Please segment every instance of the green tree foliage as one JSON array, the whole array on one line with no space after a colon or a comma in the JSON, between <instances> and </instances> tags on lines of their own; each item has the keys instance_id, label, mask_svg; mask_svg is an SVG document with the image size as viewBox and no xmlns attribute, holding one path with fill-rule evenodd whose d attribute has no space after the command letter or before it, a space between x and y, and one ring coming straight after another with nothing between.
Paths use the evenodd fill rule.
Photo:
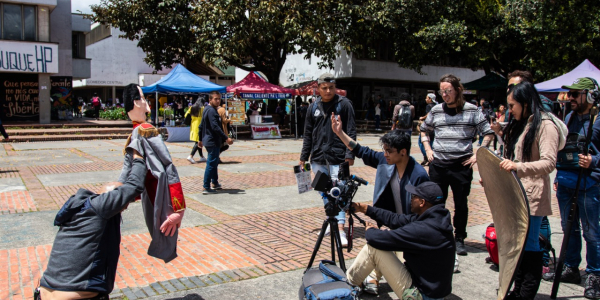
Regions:
<instances>
[{"instance_id":1,"label":"green tree foliage","mask_svg":"<svg viewBox=\"0 0 600 300\"><path fill-rule=\"evenodd\" d=\"M157 70L188 59L234 66L249 71L260 71L266 74L271 82L278 83L279 75L288 54L304 53L306 57L318 56L324 59L324 66L333 67L333 62L339 53L337 39L337 34L351 28L347 1L323 0L319 1L297 0L275 1L241 0L197 0L193 1L181 0L103 0L101 4L92 6L95 21L115 26L125 33L125 37L132 40L139 39L139 45L148 56L146 61Z\"/></svg>"}]
</instances>

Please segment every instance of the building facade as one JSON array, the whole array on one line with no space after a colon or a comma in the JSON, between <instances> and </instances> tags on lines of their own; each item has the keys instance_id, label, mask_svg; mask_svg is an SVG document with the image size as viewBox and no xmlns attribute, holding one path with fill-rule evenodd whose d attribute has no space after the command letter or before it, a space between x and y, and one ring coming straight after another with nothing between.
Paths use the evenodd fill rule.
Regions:
<instances>
[{"instance_id":1,"label":"building facade","mask_svg":"<svg viewBox=\"0 0 600 300\"><path fill-rule=\"evenodd\" d=\"M82 16L71 14L71 2L67 0L29 0L25 1L0 1L0 83L0 107L2 107L1 118L6 121L28 121L37 120L41 123L49 123L57 110L71 105L72 79L88 78L90 74L90 60L85 58L85 49L81 50L75 55L73 37L83 35L90 30L90 24Z\"/></svg>"}]
</instances>

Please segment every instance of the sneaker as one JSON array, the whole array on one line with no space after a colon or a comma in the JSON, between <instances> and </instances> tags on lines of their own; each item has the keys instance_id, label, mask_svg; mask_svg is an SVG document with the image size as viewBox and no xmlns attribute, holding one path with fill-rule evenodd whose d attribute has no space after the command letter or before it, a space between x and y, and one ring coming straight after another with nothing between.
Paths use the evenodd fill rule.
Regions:
<instances>
[{"instance_id":1,"label":"sneaker","mask_svg":"<svg viewBox=\"0 0 600 300\"><path fill-rule=\"evenodd\" d=\"M348 246L348 242L346 234L344 231L341 231L340 234L340 239L341 245L342 247L346 247Z\"/></svg>"},{"instance_id":2,"label":"sneaker","mask_svg":"<svg viewBox=\"0 0 600 300\"><path fill-rule=\"evenodd\" d=\"M465 256L467 255L467 251L464 242L464 238L458 237L455 238L456 244L456 254L458 255Z\"/></svg>"},{"instance_id":3,"label":"sneaker","mask_svg":"<svg viewBox=\"0 0 600 300\"><path fill-rule=\"evenodd\" d=\"M220 184L213 184L212 189L217 190L222 190L222 185Z\"/></svg>"},{"instance_id":4,"label":"sneaker","mask_svg":"<svg viewBox=\"0 0 600 300\"><path fill-rule=\"evenodd\" d=\"M204 157L200 157L199 161L197 162L205 162L208 160Z\"/></svg>"},{"instance_id":5,"label":"sneaker","mask_svg":"<svg viewBox=\"0 0 600 300\"><path fill-rule=\"evenodd\" d=\"M581 283L581 276L578 268L576 267L569 267L565 265L564 265L561 277L561 282L579 284Z\"/></svg>"},{"instance_id":6,"label":"sneaker","mask_svg":"<svg viewBox=\"0 0 600 300\"><path fill-rule=\"evenodd\" d=\"M459 270L459 262L458 257L459 256L455 255L455 260L453 272L456 273L460 272L459 271L458 268Z\"/></svg>"},{"instance_id":7,"label":"sneaker","mask_svg":"<svg viewBox=\"0 0 600 300\"><path fill-rule=\"evenodd\" d=\"M378 295L378 292L379 282L375 279L369 275L363 282L363 287L362 291L366 293L374 295Z\"/></svg>"},{"instance_id":8,"label":"sneaker","mask_svg":"<svg viewBox=\"0 0 600 300\"><path fill-rule=\"evenodd\" d=\"M217 194L217 191L213 189L209 188L210 189L205 189L203 190L203 194L207 195L210 194Z\"/></svg>"},{"instance_id":9,"label":"sneaker","mask_svg":"<svg viewBox=\"0 0 600 300\"><path fill-rule=\"evenodd\" d=\"M550 273L550 269L549 266L543 266L542 269L542 277L546 274Z\"/></svg>"},{"instance_id":10,"label":"sneaker","mask_svg":"<svg viewBox=\"0 0 600 300\"><path fill-rule=\"evenodd\" d=\"M330 234L330 226L328 225L325 232L324 236L329 236ZM316 234L319 235L320 235L320 231Z\"/></svg>"},{"instance_id":11,"label":"sneaker","mask_svg":"<svg viewBox=\"0 0 600 300\"><path fill-rule=\"evenodd\" d=\"M600 276L592 274L589 274L585 282L584 289L584 297L588 299L600 299Z\"/></svg>"},{"instance_id":12,"label":"sneaker","mask_svg":"<svg viewBox=\"0 0 600 300\"><path fill-rule=\"evenodd\" d=\"M197 162L190 156L188 156L187 159L191 164L195 164Z\"/></svg>"}]
</instances>

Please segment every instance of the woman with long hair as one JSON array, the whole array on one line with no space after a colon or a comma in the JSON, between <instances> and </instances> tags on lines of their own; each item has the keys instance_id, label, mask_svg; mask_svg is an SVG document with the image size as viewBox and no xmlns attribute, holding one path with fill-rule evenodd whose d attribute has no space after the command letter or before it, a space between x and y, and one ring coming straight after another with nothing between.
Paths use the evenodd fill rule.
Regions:
<instances>
[{"instance_id":1,"label":"woman with long hair","mask_svg":"<svg viewBox=\"0 0 600 300\"><path fill-rule=\"evenodd\" d=\"M187 111L186 116L187 118L187 114L191 114L190 137L190 141L195 142L191 153L187 158L190 163L194 164L197 162L192 158L198 150L200 157L199 162L206 162L206 158L203 156L202 147L197 146L200 140L199 135L199 127L201 123L204 107L201 100L199 98L193 106Z\"/></svg>"},{"instance_id":2,"label":"woman with long hair","mask_svg":"<svg viewBox=\"0 0 600 300\"><path fill-rule=\"evenodd\" d=\"M542 274L543 253L540 248L539 239L542 218L552 214L551 205L551 197L552 185L550 179L550 173L555 170L559 140L559 130L548 113L544 111L540 97L533 84L524 81L515 85L510 85L508 89L507 103L511 114L511 120L503 134L503 139L505 146L504 160L500 164L500 168L508 172L515 171L520 179L526 193L530 209L530 223L523 258L515 277L514 289L506 299L534 299L538 290Z\"/></svg>"}]
</instances>

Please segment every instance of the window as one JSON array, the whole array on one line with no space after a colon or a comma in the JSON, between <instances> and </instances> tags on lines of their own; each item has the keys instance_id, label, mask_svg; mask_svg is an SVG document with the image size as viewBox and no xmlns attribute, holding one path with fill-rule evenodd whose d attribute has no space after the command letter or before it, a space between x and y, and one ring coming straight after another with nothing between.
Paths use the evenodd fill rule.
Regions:
<instances>
[{"instance_id":1,"label":"window","mask_svg":"<svg viewBox=\"0 0 600 300\"><path fill-rule=\"evenodd\" d=\"M2 3L0 7L1 11L1 21L2 33L1 38L8 40L15 40L36 41L37 37L36 6L30 6Z\"/></svg>"}]
</instances>

